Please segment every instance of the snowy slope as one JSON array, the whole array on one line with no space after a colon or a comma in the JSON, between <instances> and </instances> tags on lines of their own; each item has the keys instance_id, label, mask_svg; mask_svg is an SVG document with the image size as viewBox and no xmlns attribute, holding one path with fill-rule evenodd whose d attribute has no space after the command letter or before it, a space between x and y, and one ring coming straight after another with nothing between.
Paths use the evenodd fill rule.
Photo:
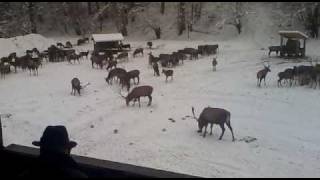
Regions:
<instances>
[{"instance_id":1,"label":"snowy slope","mask_svg":"<svg viewBox=\"0 0 320 180\"><path fill-rule=\"evenodd\" d=\"M66 62L45 64L39 71L39 77L29 76L28 72L20 72L7 76L0 84L0 112L14 114L10 119L3 119L4 145L13 143L30 146L33 140L38 140L47 125L66 125L72 139L79 143L73 152L75 154L184 173L206 177L319 177L320 141L318 130L320 126L318 108L320 91L306 87L278 88L276 84L278 72L294 64L273 58L268 59L266 53L248 39L238 39L211 43L219 43L218 65L216 73L211 71L211 57L204 57L197 61L187 61L175 69L173 82L165 83L165 76L154 77L152 69L147 65L147 49L144 57L133 58L127 63L118 64L128 70L137 69L141 71L141 85L152 85L154 89L152 107L147 107L147 98L142 98L142 107L126 107L125 102L119 95L119 85L108 86L103 78L107 76L106 70L92 69L89 60L84 60L79 64L70 65ZM221 131L218 125L214 127L213 136L202 137L196 133L197 127L195 120L185 116L191 116L191 106L195 107L197 117L203 108L208 106L226 108L231 112L231 121L237 141L232 143L230 132L227 128L222 141L217 141ZM162 41L154 41L154 46L160 48L153 51L155 55L187 47L195 47L205 41ZM262 66L263 60L270 60L271 72L267 78L267 87L256 88L256 73ZM85 89L80 97L70 95L71 89L70 80L77 75L83 83L90 82L90 86ZM254 137L258 140L248 144L239 140L247 136ZM133 47L146 47L145 41L132 41ZM76 47L81 50L92 48L92 44ZM314 47L306 53L317 53ZM113 133L114 129L120 130L117 134ZM175 122L170 122L168 118L173 118Z\"/></svg>"},{"instance_id":2,"label":"snowy slope","mask_svg":"<svg viewBox=\"0 0 320 180\"><path fill-rule=\"evenodd\" d=\"M9 54L13 52L17 52L17 55L20 56L25 55L26 50L34 48L36 48L41 51L45 50L51 45L57 43L52 39L46 38L41 35L37 34L29 34L29 35L13 37L14 38L0 38L0 57L8 56Z\"/></svg>"}]
</instances>

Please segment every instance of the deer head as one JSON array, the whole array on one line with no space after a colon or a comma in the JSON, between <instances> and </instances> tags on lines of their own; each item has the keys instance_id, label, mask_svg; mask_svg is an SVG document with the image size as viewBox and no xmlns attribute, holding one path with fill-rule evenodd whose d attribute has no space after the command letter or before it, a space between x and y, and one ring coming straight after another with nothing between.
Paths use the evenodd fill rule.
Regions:
<instances>
[{"instance_id":1,"label":"deer head","mask_svg":"<svg viewBox=\"0 0 320 180\"><path fill-rule=\"evenodd\" d=\"M268 71L266 72L271 72L270 67L269 61L267 65L267 67L264 63L264 68Z\"/></svg>"}]
</instances>

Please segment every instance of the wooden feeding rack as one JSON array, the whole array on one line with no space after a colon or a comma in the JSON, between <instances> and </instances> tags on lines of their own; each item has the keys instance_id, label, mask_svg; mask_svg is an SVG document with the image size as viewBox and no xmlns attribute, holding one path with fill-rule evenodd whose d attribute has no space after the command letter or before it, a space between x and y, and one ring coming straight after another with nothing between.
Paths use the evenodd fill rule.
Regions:
<instances>
[{"instance_id":1,"label":"wooden feeding rack","mask_svg":"<svg viewBox=\"0 0 320 180\"><path fill-rule=\"evenodd\" d=\"M308 39L308 36L303 33L299 31L279 31L279 34L281 38L280 45L281 48L280 53L280 57L289 56L299 57L303 57L305 56L306 48L306 39ZM301 41L303 41L303 45L301 48ZM284 40L287 39L286 43L285 44Z\"/></svg>"}]
</instances>

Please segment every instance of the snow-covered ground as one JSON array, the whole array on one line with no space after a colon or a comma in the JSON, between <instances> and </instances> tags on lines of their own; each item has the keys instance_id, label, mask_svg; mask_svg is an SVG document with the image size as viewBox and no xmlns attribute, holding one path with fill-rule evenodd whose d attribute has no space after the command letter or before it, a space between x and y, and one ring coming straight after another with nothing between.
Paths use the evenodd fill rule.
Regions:
<instances>
[{"instance_id":1,"label":"snow-covered ground","mask_svg":"<svg viewBox=\"0 0 320 180\"><path fill-rule=\"evenodd\" d=\"M0 80L0 112L14 114L11 118L2 120L5 146L12 143L30 146L32 141L40 138L45 127L49 125L66 125L71 139L79 143L73 151L74 154L115 161L206 177L320 177L320 142L319 99L320 91L306 87L278 88L276 81L278 72L294 64L280 59L268 58L266 51L252 43L238 39L214 43L219 43L218 65L216 73L212 71L211 63L212 57L205 57L195 61L188 61L174 69L174 79L165 84L165 76L155 77L152 70L147 64L147 49L143 57L132 58L131 53L129 63L120 63L118 67L123 67L128 70L139 69L141 85L150 85L154 87L152 106L147 107L148 98L143 98L141 107L125 106L125 100L119 97L119 85L107 85L104 79L108 74L106 70L92 69L90 60L84 60L79 64L70 64L66 62L45 64L39 71L39 76L29 76L28 72L20 72L8 75L5 80ZM232 142L231 133L227 128L222 141L217 140L221 132L218 126L214 127L213 136L202 137L197 132L197 122L191 118L191 106L194 106L198 117L202 109L208 106L225 108L231 112L231 123L237 140ZM153 41L158 48L152 54L171 52L186 47L195 47L203 41ZM271 72L267 77L267 87L256 88L256 72L262 68L262 63L269 59L271 66ZM81 97L70 95L72 77L78 77L84 83L92 83L82 93ZM250 144L239 140L247 136L258 138ZM134 47L146 47L146 42L132 41ZM82 50L92 49L92 44L76 47ZM310 51L317 53L310 45ZM176 122L170 122L170 117ZM113 132L118 128L118 134ZM297 64L309 64L302 62Z\"/></svg>"}]
</instances>

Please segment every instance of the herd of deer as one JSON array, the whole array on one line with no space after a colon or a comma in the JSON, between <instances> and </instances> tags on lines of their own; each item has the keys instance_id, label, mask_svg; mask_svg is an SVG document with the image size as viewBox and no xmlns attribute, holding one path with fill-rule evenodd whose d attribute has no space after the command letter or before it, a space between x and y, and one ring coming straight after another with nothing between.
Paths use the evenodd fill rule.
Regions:
<instances>
[{"instance_id":1,"label":"herd of deer","mask_svg":"<svg viewBox=\"0 0 320 180\"><path fill-rule=\"evenodd\" d=\"M153 86L138 86L134 88L129 93L131 78L134 82L137 77L137 84L139 84L139 77L140 71L136 70L126 71L125 69L116 67L117 61L113 61L113 56L107 55L99 55L93 53L93 55L91 58L92 64L101 64L100 68L103 68L104 63L101 63L103 59L107 61L108 65L107 70L111 69L108 75L105 79L108 84L112 84L112 83L116 77L122 86L122 88L127 85L128 96L123 96L120 92L119 95L125 99L127 107L132 100L134 106L137 100L139 103L139 107L141 107L140 103L140 97L148 97L149 101L148 106L150 106L152 102L152 98ZM198 123L199 128L198 133L201 133L203 128L205 128L203 136L206 137L207 127L210 123L211 129L210 135L212 135L212 129L214 124L218 124L222 130L219 140L221 140L224 134L225 129L223 124L226 124L230 130L232 134L232 140L235 140L233 132L230 121L230 112L224 109L207 107L201 113L199 118L195 117L194 109L192 106L192 112L194 116ZM161 57L166 57L166 56L155 57L149 52L149 64L153 66L154 71L154 75L159 75L158 61L161 61ZM74 93L77 90L80 96L80 91L84 86L80 86L80 82L76 77L71 82ZM168 77L173 78L173 70L167 70L163 69L162 71L166 76L166 82ZM134 57L139 53L143 54L143 49L139 48L134 51L133 56ZM184 57L184 55L181 51L171 55L175 56L180 56ZM215 57L212 63L214 67L217 63ZM185 52L190 53L191 48L187 49L186 47ZM210 54L212 53L204 50L201 52L204 53ZM191 53L191 57L198 57ZM119 60L119 55L115 58ZM128 57L127 53L124 57ZM149 47L151 42L148 42ZM101 59L98 61L95 59Z\"/></svg>"},{"instance_id":2,"label":"herd of deer","mask_svg":"<svg viewBox=\"0 0 320 180\"><path fill-rule=\"evenodd\" d=\"M46 56L38 51L37 48L33 48L32 50L28 50L26 51L26 55L18 57L16 53L12 53L10 54L6 57L2 57L0 60L0 68L1 78L5 78L5 75L10 73L11 71L11 67L15 67L14 68L15 73L17 73L17 69L20 68L24 71L27 69L30 71L30 75L31 75L32 71L34 75L38 75L38 70L39 66L42 66L42 62L43 58L46 58Z\"/></svg>"},{"instance_id":3,"label":"herd of deer","mask_svg":"<svg viewBox=\"0 0 320 180\"><path fill-rule=\"evenodd\" d=\"M63 61L66 60L70 63L78 61L80 64L80 59L85 57L88 58L89 51L81 52L77 54L72 45L70 41L66 41L66 46L59 42L55 45L51 45L46 51L40 52L36 47L30 50L26 50L25 55L18 57L16 52L11 53L6 57L2 57L0 60L0 70L1 78L5 78L6 74L11 73L11 68L12 66L17 74L17 68L21 68L24 72L27 68L30 72L30 76L33 72L34 75L38 75L39 66L43 67L42 66L44 60L51 62ZM77 44L80 45L84 43L89 41L89 38L83 38L79 39Z\"/></svg>"},{"instance_id":4,"label":"herd of deer","mask_svg":"<svg viewBox=\"0 0 320 180\"><path fill-rule=\"evenodd\" d=\"M283 80L291 87L294 83L296 85L298 81L298 84L303 86L304 85L310 84L310 86L316 88L319 84L320 86L320 64L313 65L311 61L311 65L307 66L308 65L293 66L295 67L285 69L284 71L280 72L277 74L279 79L278 78L277 83L278 87L283 85L282 84ZM257 86L261 88L261 81L264 80L264 84L266 85L265 79L268 72L271 72L270 67L270 65L266 66L264 64L264 69L261 70L257 72Z\"/></svg>"}]
</instances>

